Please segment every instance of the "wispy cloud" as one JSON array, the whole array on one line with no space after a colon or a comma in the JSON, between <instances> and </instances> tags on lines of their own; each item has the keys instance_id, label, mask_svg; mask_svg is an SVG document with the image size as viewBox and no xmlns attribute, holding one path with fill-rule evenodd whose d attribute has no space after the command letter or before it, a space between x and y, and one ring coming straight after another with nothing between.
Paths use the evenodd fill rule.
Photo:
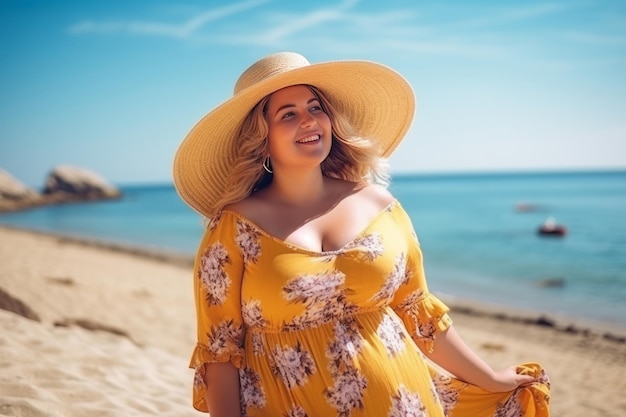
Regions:
<instances>
[{"instance_id":1,"label":"wispy cloud","mask_svg":"<svg viewBox=\"0 0 626 417\"><path fill-rule=\"evenodd\" d=\"M121 33L170 37L183 39L192 37L199 30L208 23L239 13L255 8L273 0L251 0L209 10L181 23L169 23L145 21L98 21L86 20L72 25L67 31L72 34L80 34L91 33L110 34Z\"/></svg>"},{"instance_id":2,"label":"wispy cloud","mask_svg":"<svg viewBox=\"0 0 626 417\"><path fill-rule=\"evenodd\" d=\"M425 39L405 40L389 39L382 42L385 47L390 50L394 49L400 51L433 55L450 56L456 56L480 58L501 58L511 55L510 48L503 47L495 45L473 42L471 40L451 39Z\"/></svg>"},{"instance_id":3,"label":"wispy cloud","mask_svg":"<svg viewBox=\"0 0 626 417\"><path fill-rule=\"evenodd\" d=\"M299 32L305 31L313 27L323 24L327 22L340 20L344 17L341 11L329 9L330 10L322 10L314 11L306 15L293 20L286 20L285 24L263 33L256 37L256 42L263 44L274 44L279 43Z\"/></svg>"},{"instance_id":4,"label":"wispy cloud","mask_svg":"<svg viewBox=\"0 0 626 417\"><path fill-rule=\"evenodd\" d=\"M358 7L359 0L345 0L340 3L315 3L297 11L289 7L262 7L275 0L246 0L226 6L211 9L178 23L145 20L131 21L99 21L85 20L70 27L69 32L75 34L126 34L175 38L200 45L217 44L249 47L254 46L288 48L312 43L322 44L329 48L346 50L351 55L357 50L366 51L376 49L399 53L411 53L446 56L472 57L478 59L520 61L545 60L558 62L559 58L542 49L541 37L550 36L555 40L602 45L624 46L625 39L619 36L604 36L596 33L558 28L542 33L523 33L515 30L517 22L526 23L544 18L561 19L573 10L579 10L589 6L589 0L559 1L506 7L499 5L480 7L473 6L460 10L439 6L422 6L405 9L384 7L374 10ZM241 19L226 19L237 14L243 15Z\"/></svg>"},{"instance_id":5,"label":"wispy cloud","mask_svg":"<svg viewBox=\"0 0 626 417\"><path fill-rule=\"evenodd\" d=\"M510 42L506 42L507 38L500 33L499 28L509 26L516 22L524 22L565 13L589 5L586 0L576 2L556 2L509 7L491 7L484 9L473 7L467 12L474 13L474 17L459 19L452 18L442 20L440 16L431 16L432 9L426 8L407 10L396 9L367 13L360 12L353 1L345 2L339 6L313 10L302 15L293 14L274 16L272 30L231 37L230 42L269 45L288 43L295 36L301 34L310 39L324 37L322 24L333 22L334 45L341 39L341 44L349 45L351 41L354 47L366 45L372 48L424 54L471 57L486 59L512 59L515 54ZM316 28L317 32L307 33L311 28ZM303 36L297 38L301 43Z\"/></svg>"},{"instance_id":6,"label":"wispy cloud","mask_svg":"<svg viewBox=\"0 0 626 417\"><path fill-rule=\"evenodd\" d=\"M448 25L458 29L486 29L529 20L561 13L571 10L587 6L589 2L559 2L555 3L547 3L499 8L483 11L476 9L482 15L462 20L452 22Z\"/></svg>"},{"instance_id":7,"label":"wispy cloud","mask_svg":"<svg viewBox=\"0 0 626 417\"><path fill-rule=\"evenodd\" d=\"M626 37L622 35L610 35L578 31L567 31L562 34L563 38L573 41L585 44L599 46L626 46Z\"/></svg>"},{"instance_id":8,"label":"wispy cloud","mask_svg":"<svg viewBox=\"0 0 626 417\"><path fill-rule=\"evenodd\" d=\"M556 59L546 59L541 57L544 44L540 39L547 34L521 32L516 30L516 23L527 23L546 18L553 20L560 19L569 12L589 7L589 0L565 2L554 2L505 7L501 6L490 6L485 8L473 7L462 13L463 18L454 18L460 14L454 12L444 13L439 8L435 14L432 9L423 9L423 13L415 19L411 25L399 25L393 30L402 31L404 27L405 36L389 36L380 41L387 49L433 55L469 57L510 62L522 61L531 66L534 62L539 67L570 67L570 63ZM590 35L587 41L617 42L617 39L605 38L594 38ZM579 33L579 41L583 42L583 35ZM548 36L554 36L554 32L549 32ZM572 38L577 35L570 33Z\"/></svg>"},{"instance_id":9,"label":"wispy cloud","mask_svg":"<svg viewBox=\"0 0 626 417\"><path fill-rule=\"evenodd\" d=\"M244 43L264 45L274 45L289 41L289 38L295 36L299 33L316 28L320 28L323 24L334 21L345 21L349 18L351 11L358 2L357 0L346 0L338 5L314 10L298 14L278 15L274 13L271 19L275 24L271 25L272 29L256 33L246 36L232 37L230 41L236 43Z\"/></svg>"}]
</instances>

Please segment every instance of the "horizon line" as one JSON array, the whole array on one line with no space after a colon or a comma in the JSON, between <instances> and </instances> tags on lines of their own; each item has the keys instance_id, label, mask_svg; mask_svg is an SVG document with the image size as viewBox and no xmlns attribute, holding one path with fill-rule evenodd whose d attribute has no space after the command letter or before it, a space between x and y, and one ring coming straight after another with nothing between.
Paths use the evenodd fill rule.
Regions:
<instances>
[{"instance_id":1,"label":"horizon line","mask_svg":"<svg viewBox=\"0 0 626 417\"><path fill-rule=\"evenodd\" d=\"M549 169L543 168L534 170L530 169L500 170L469 170L427 171L408 171L392 172L390 175L392 183L394 179L403 179L421 177L458 177L465 176L469 177L476 176L501 176L534 175L566 175L589 174L617 174L622 173L626 174L626 166L621 167L617 167L571 168L561 168ZM117 182L113 185L124 187L132 187L151 186L158 187L173 186L173 180L155 180L141 182L129 181Z\"/></svg>"}]
</instances>

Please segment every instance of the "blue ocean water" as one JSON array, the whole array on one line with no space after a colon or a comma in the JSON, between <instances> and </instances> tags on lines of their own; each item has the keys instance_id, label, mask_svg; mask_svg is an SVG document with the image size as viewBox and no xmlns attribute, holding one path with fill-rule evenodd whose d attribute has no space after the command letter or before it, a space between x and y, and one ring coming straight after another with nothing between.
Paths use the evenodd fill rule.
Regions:
<instances>
[{"instance_id":1,"label":"blue ocean water","mask_svg":"<svg viewBox=\"0 0 626 417\"><path fill-rule=\"evenodd\" d=\"M626 171L608 172L441 175L395 175L390 189L409 213L421 243L430 287L432 291L475 301L562 316L626 325ZM198 215L181 202L171 185L153 186L122 187L124 198L118 201L46 207L18 213L0 214L0 223L25 228L179 253L193 255L202 234L202 221ZM569 233L563 238L538 237L536 230L549 215L568 227ZM539 283L547 279L562 280L563 286L545 288ZM515 209L521 204L528 204L532 210L522 211Z\"/></svg>"}]
</instances>

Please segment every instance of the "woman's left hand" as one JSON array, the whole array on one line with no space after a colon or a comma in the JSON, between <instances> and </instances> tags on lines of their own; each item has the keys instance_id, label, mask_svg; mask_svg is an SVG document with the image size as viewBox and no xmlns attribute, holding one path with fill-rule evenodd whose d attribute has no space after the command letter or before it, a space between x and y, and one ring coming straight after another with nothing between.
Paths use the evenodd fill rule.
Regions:
<instances>
[{"instance_id":1,"label":"woman's left hand","mask_svg":"<svg viewBox=\"0 0 626 417\"><path fill-rule=\"evenodd\" d=\"M492 382L482 388L492 392L504 392L511 391L520 386L525 386L536 382L536 378L530 375L518 374L515 367L510 367L494 372Z\"/></svg>"}]
</instances>

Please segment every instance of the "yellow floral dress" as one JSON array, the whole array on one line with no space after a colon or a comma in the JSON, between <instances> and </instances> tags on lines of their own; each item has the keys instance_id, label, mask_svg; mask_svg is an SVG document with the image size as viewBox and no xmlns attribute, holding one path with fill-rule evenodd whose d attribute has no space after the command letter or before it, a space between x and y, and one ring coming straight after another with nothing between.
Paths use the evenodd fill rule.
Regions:
<instances>
[{"instance_id":1,"label":"yellow floral dress","mask_svg":"<svg viewBox=\"0 0 626 417\"><path fill-rule=\"evenodd\" d=\"M196 258L194 278L198 327L198 340L189 365L195 369L193 404L199 411L208 411L204 399L203 364L229 361L239 369L242 414L252 417L385 416L394 417L417 416L548 416L549 382L542 368L535 364L521 365L520 370L540 378L538 383L506 393L491 393L436 371L427 361L420 349L431 350L435 336L451 325L447 307L427 290L420 247L409 218L399 203L395 201L377 215L361 233L340 250L323 252L306 250L272 236L238 213L226 210L213 220L203 238Z\"/></svg>"}]
</instances>

